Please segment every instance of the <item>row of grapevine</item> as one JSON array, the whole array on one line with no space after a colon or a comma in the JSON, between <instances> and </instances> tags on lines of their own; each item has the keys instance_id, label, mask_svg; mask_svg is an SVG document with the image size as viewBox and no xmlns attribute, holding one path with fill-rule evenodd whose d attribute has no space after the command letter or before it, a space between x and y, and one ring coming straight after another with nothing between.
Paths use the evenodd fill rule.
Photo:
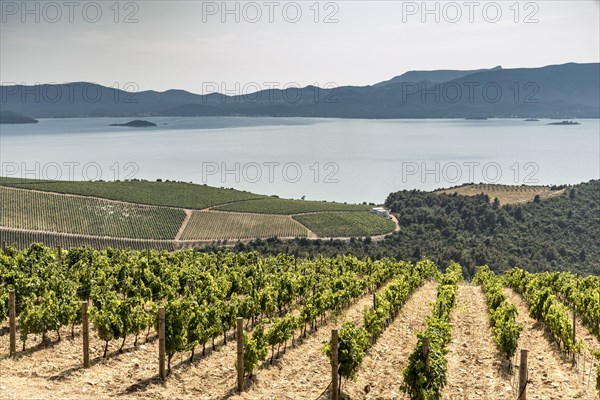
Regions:
<instances>
[{"instance_id":1,"label":"row of grapevine","mask_svg":"<svg viewBox=\"0 0 600 400\"><path fill-rule=\"evenodd\" d=\"M177 300L181 298L194 298L204 309L207 314L217 316L210 323L223 329L213 329L212 339L231 328L232 322L238 313L258 312L271 313L280 310L290 295L287 290L279 290L278 285L290 285L291 274L272 274L277 268L272 265L262 269L261 260L257 255L204 255L187 252L169 253L108 250L104 252L98 252L88 249L77 249L63 253L63 260L58 260L57 253L39 245L34 245L21 252L11 249L1 257L0 272L4 288L15 288L17 300L17 312L20 321L22 338L25 342L28 333L42 334L68 324L78 323L81 300L90 300L93 305L90 309L91 319L101 338L107 342L117 339L125 340L128 335L138 335L142 329L149 328L156 319L157 302L164 300ZM248 296L251 290L259 294ZM262 300L262 307L256 303ZM290 262L283 259L275 261ZM244 301L239 300L244 295Z\"/></svg>"},{"instance_id":2,"label":"row of grapevine","mask_svg":"<svg viewBox=\"0 0 600 400\"><path fill-rule=\"evenodd\" d=\"M515 268L508 271L504 274L504 279L507 284L525 297L529 304L529 311L531 317L544 323L546 328L551 334L556 342L566 351L570 353L578 353L581 348L581 342L574 339L572 328L572 322L568 314L568 308L558 300L551 286L546 285L547 274L532 274L519 268Z\"/></svg>"},{"instance_id":3,"label":"row of grapevine","mask_svg":"<svg viewBox=\"0 0 600 400\"><path fill-rule=\"evenodd\" d=\"M0 197L2 201L2 213L0 213L0 226L28 230L46 231L76 234L85 234L102 237L117 237L147 239L174 239L185 217L185 213L182 209L131 204L96 198L73 196L11 188L0 186Z\"/></svg>"},{"instance_id":4,"label":"row of grapevine","mask_svg":"<svg viewBox=\"0 0 600 400\"><path fill-rule=\"evenodd\" d=\"M576 307L578 315L580 315L584 324L600 339L600 277L596 276L580 277L574 274L567 272L548 273L540 274L545 286L552 287L559 297L569 305Z\"/></svg>"},{"instance_id":5,"label":"row of grapevine","mask_svg":"<svg viewBox=\"0 0 600 400\"><path fill-rule=\"evenodd\" d=\"M382 293L377 294L377 302L381 309L377 312L383 315L383 308L387 311L388 316L399 307L413 289L418 286L423 278L433 274L436 268L430 261L423 261L414 266L408 263L401 262L390 265L386 268L375 268L371 266L367 281L361 282L344 281L331 282L320 290L313 290L313 296L304 300L298 317L287 316L274 321L266 333L262 326L250 335L246 335L244 343L244 369L247 374L251 374L259 362L266 359L267 347L271 346L271 361L273 357L275 344L279 347L292 337L297 329L299 334L306 335L307 324L316 329L318 317L329 311L334 312L342 307L348 308L351 299L355 298L362 294L365 287L378 288L392 277L395 277ZM327 287L332 287L331 292Z\"/></svg>"},{"instance_id":6,"label":"row of grapevine","mask_svg":"<svg viewBox=\"0 0 600 400\"><path fill-rule=\"evenodd\" d=\"M426 279L433 278L437 275L437 269L432 261L424 260L419 262L413 267L402 270L398 274L384 290L376 295L374 305L363 310L363 326L360 327L351 322L345 322L339 331L338 348L338 358L339 368L338 373L341 378L352 379L361 363L365 353L397 315L399 311L414 290L422 284ZM325 351L331 361L332 358L331 342L325 346Z\"/></svg>"},{"instance_id":7,"label":"row of grapevine","mask_svg":"<svg viewBox=\"0 0 600 400\"><path fill-rule=\"evenodd\" d=\"M105 341L105 355L110 341L121 340L121 351L128 337L135 337L135 346L142 331L147 338L152 326L157 326L158 305L164 304L166 311L166 350L169 358L180 351L191 351L193 359L195 347L202 346L203 354L207 343L221 337L225 344L237 317L243 317L248 325L262 319L270 320L270 329L266 332L267 340L272 347L286 344L287 340L302 328L305 334L307 325L316 330L318 318L347 306L368 288L380 286L409 265L384 259L373 262L348 256L339 256L334 258L300 259L285 255L262 257L255 253L195 253L189 250L175 252L107 250L101 252L86 248L63 251L60 259L56 250L36 244L21 251L10 247L0 257L0 311L4 320L6 304L4 300L8 289L15 289L21 337L24 345L29 334L40 334L44 339L49 331L60 333L60 327L81 323L80 302L84 300L91 302L89 310L91 321L101 339ZM299 317L287 316L294 306L300 308Z\"/></svg>"},{"instance_id":8,"label":"row of grapevine","mask_svg":"<svg viewBox=\"0 0 600 400\"><path fill-rule=\"evenodd\" d=\"M482 286L488 304L490 325L491 325L495 342L498 349L508 359L509 371L512 369L511 359L515 354L518 347L518 340L523 329L522 325L517 324L516 317L518 314L517 308L512 304L508 302L504 293L502 281L486 266L482 266L477 271L473 282Z\"/></svg>"},{"instance_id":9,"label":"row of grapevine","mask_svg":"<svg viewBox=\"0 0 600 400\"><path fill-rule=\"evenodd\" d=\"M425 331L419 334L417 344L409 359L407 367L403 371L403 382L400 389L414 400L425 400L441 398L441 391L447 382L447 361L444 356L449 352L447 346L451 339L451 326L449 322L449 315L455 304L457 285L463 279L461 266L453 262L442 277L440 285L438 289L436 302L433 307L432 314L428 317ZM428 346L423 344L429 342Z\"/></svg>"},{"instance_id":10,"label":"row of grapevine","mask_svg":"<svg viewBox=\"0 0 600 400\"><path fill-rule=\"evenodd\" d=\"M139 240L123 238L96 237L83 235L55 233L23 230L0 227L0 242L4 242L11 244L20 249L27 248L33 243L43 243L51 247L56 247L60 246L64 249L88 246L98 250L102 249L111 248L130 249L141 250L148 249L173 251L175 244L173 240Z\"/></svg>"}]
</instances>

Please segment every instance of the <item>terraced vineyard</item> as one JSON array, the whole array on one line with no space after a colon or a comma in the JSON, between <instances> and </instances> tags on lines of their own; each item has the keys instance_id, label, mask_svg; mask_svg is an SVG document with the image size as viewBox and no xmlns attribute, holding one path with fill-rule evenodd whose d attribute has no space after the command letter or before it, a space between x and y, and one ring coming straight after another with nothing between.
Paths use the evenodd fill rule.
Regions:
<instances>
[{"instance_id":1,"label":"terraced vineyard","mask_svg":"<svg viewBox=\"0 0 600 400\"><path fill-rule=\"evenodd\" d=\"M294 216L294 219L301 223L321 237L356 237L381 235L391 233L396 227L395 223L389 219L369 212L323 212L319 213L303 214Z\"/></svg>"},{"instance_id":2,"label":"terraced vineyard","mask_svg":"<svg viewBox=\"0 0 600 400\"><path fill-rule=\"evenodd\" d=\"M554 332L555 324L540 325L529 316L525 295L535 310L541 300L551 308L558 300L535 285L548 277L537 273L520 280L521 270L513 270L504 277L494 275L486 268L480 269L477 280L480 286L462 282L461 266L453 264L441 275L429 260L414 264L386 259L374 261L346 256L308 260L283 254L263 258L255 253L150 252L78 249L63 252L60 260L55 250L36 245L21 252L10 247L0 258L0 318L6 326L8 289L15 289L17 325L22 343L14 358L7 358L9 334L0 335L1 392L3 397L56 399L109 398L226 399L236 395L236 341L233 332L236 316L242 317L245 382L240 399L329 399L332 370L327 350L332 328L339 329L339 374L354 381L342 379L341 393L355 399L434 399L438 398L517 399L519 361L511 356L521 348L529 351L527 398L594 400L600 395L600 360L589 357L600 347L599 340L577 321L578 336L592 352L574 351L575 358L544 332ZM164 382L158 377L157 311L159 305L165 305L165 346L170 373ZM89 299L91 366L83 368L79 301ZM525 282L526 292L523 296L501 285L519 280ZM579 278L594 286L599 277Z\"/></svg>"},{"instance_id":3,"label":"terraced vineyard","mask_svg":"<svg viewBox=\"0 0 600 400\"><path fill-rule=\"evenodd\" d=\"M241 213L206 211L194 211L179 240L228 240L245 239L266 238L275 236L283 238L290 237L306 237L308 232L306 228L288 216Z\"/></svg>"},{"instance_id":4,"label":"terraced vineyard","mask_svg":"<svg viewBox=\"0 0 600 400\"><path fill-rule=\"evenodd\" d=\"M0 214L0 226L8 228L87 235L103 237L147 239L173 239L177 233L185 217L185 213L181 210L163 207L150 207L99 199L76 196L71 196L17 189L0 186L0 198L2 198L2 210Z\"/></svg>"}]
</instances>

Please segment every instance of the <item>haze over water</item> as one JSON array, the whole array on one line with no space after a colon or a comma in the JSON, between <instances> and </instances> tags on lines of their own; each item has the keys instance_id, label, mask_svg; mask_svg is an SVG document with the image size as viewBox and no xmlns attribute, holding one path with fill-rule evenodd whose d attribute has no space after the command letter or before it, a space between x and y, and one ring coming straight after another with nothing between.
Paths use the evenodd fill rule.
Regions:
<instances>
[{"instance_id":1,"label":"haze over water","mask_svg":"<svg viewBox=\"0 0 600 400\"><path fill-rule=\"evenodd\" d=\"M141 129L107 126L112 123L122 123L132 120L128 118L43 119L36 125L0 125L0 156L2 176L54 179L165 179L186 181L220 187L227 187L283 197L354 202L383 202L390 192L405 189L429 190L472 182L515 184L572 184L600 178L600 120L580 120L579 126L548 126L549 120L530 122L519 120L361 120L292 118L201 117L194 118L148 117L158 127Z\"/></svg>"}]
</instances>

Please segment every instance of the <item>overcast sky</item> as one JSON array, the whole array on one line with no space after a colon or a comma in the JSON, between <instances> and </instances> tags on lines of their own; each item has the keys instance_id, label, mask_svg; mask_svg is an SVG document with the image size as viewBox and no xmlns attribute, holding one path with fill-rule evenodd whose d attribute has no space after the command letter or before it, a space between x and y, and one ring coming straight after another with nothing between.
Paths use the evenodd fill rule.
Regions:
<instances>
[{"instance_id":1,"label":"overcast sky","mask_svg":"<svg viewBox=\"0 0 600 400\"><path fill-rule=\"evenodd\" d=\"M471 69L501 65L505 68L532 67L570 62L598 62L600 58L599 0L519 2L516 8L513 1L445 2L427 1L427 8L433 12L425 15L421 2L383 1L290 2L286 1L228 2L225 10L222 2L180 1L147 1L121 2L115 7L115 1L25 2L0 0L2 15L0 34L0 80L5 84L12 82L29 84L86 81L123 87L133 81L140 90L177 88L199 93L211 91L215 83L224 91L239 91L251 84L260 87L309 84L366 85L385 80L410 70L451 69Z\"/></svg>"}]
</instances>

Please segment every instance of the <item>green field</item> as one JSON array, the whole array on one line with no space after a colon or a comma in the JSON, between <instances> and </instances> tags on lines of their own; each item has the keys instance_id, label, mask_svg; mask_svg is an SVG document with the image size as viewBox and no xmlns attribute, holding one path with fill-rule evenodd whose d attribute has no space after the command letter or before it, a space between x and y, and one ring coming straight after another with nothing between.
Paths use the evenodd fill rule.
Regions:
<instances>
[{"instance_id":1,"label":"green field","mask_svg":"<svg viewBox=\"0 0 600 400\"><path fill-rule=\"evenodd\" d=\"M183 240L224 240L266 238L273 237L307 237L307 230L299 223L288 216L272 215L250 214L223 212L204 211L194 211L180 239Z\"/></svg>"},{"instance_id":2,"label":"green field","mask_svg":"<svg viewBox=\"0 0 600 400\"><path fill-rule=\"evenodd\" d=\"M324 213L306 214L292 217L321 237L350 237L371 236L385 234L392 232L395 227L394 222L387 218L383 217L367 212L322 212Z\"/></svg>"},{"instance_id":3,"label":"green field","mask_svg":"<svg viewBox=\"0 0 600 400\"><path fill-rule=\"evenodd\" d=\"M201 185L178 182L120 181L122 182L90 182L68 181L50 181L34 180L0 177L0 185L44 191L97 197L134 203L182 208L201 209L221 204L263 197L259 195L232 189L222 189Z\"/></svg>"},{"instance_id":4,"label":"green field","mask_svg":"<svg viewBox=\"0 0 600 400\"><path fill-rule=\"evenodd\" d=\"M146 206L134 204L128 204L107 200L64 195L17 189L0 186L0 226L9 228L100 236L148 239L174 239L185 217L184 211L172 208Z\"/></svg>"},{"instance_id":5,"label":"green field","mask_svg":"<svg viewBox=\"0 0 600 400\"><path fill-rule=\"evenodd\" d=\"M217 210L254 213L275 214L281 214L288 215L315 212L330 211L362 211L369 210L371 206L327 202L296 200L292 200L270 197L266 198L244 201L225 205L214 208Z\"/></svg>"}]
</instances>

